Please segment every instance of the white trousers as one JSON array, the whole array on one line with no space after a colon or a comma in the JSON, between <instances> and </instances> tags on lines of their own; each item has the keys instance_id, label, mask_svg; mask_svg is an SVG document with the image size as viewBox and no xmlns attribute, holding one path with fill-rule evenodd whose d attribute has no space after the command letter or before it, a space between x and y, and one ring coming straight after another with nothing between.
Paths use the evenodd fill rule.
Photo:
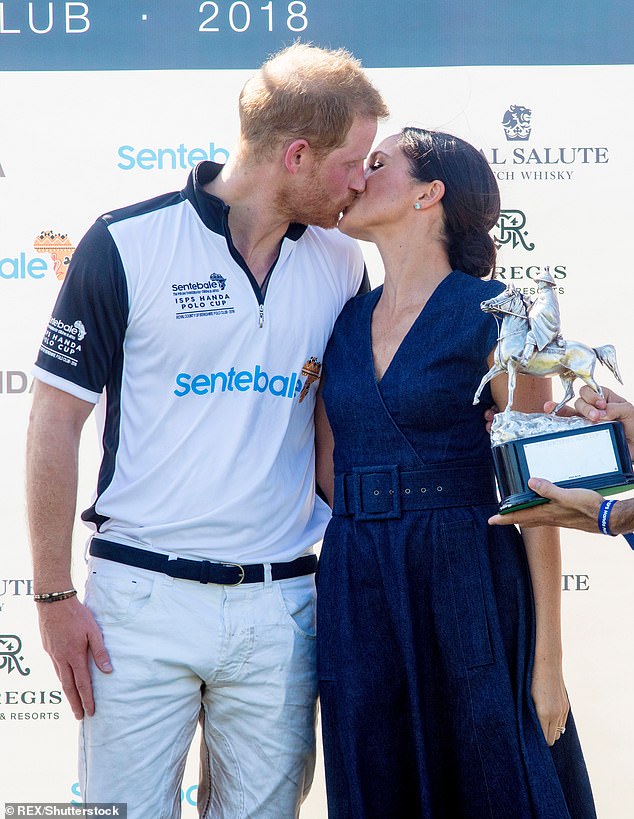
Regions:
<instances>
[{"instance_id":1,"label":"white trousers","mask_svg":"<svg viewBox=\"0 0 634 819\"><path fill-rule=\"evenodd\" d=\"M270 570L264 583L227 587L182 580L96 558L90 559L85 601L101 626L114 670L109 675L91 667L96 707L94 716L83 720L80 736L79 768L84 802L123 802L128 804L128 819L177 819L180 815L180 788L188 750L199 719L202 724L201 773L198 804L199 815L207 819L294 819L311 785L315 758L316 673L315 668L315 597L314 576L270 582Z\"/></svg>"}]
</instances>

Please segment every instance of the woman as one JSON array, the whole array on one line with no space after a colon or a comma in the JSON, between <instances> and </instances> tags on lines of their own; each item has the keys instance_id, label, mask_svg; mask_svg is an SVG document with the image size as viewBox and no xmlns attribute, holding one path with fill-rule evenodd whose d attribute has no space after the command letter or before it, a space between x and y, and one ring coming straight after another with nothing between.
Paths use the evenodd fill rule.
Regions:
<instances>
[{"instance_id":1,"label":"woman","mask_svg":"<svg viewBox=\"0 0 634 819\"><path fill-rule=\"evenodd\" d=\"M324 359L323 393L317 408L318 481L334 509L324 541L318 580L318 657L330 819L412 819L426 817L577 819L595 816L591 792L562 677L560 626L560 561L556 529L530 529L522 540L514 528L488 527L487 518L496 511L489 443L480 408L471 404L480 379L490 366L497 335L494 319L480 310L480 303L504 289L497 283L479 279L492 271L496 252L489 234L499 215L499 195L494 177L482 156L469 144L445 134L410 128L384 141L369 159L366 190L342 216L339 229L352 236L377 243L385 268L385 285L350 302L339 317ZM549 381L520 376L513 408L540 411L548 397ZM498 377L484 399L506 406L506 384Z\"/></svg>"}]
</instances>

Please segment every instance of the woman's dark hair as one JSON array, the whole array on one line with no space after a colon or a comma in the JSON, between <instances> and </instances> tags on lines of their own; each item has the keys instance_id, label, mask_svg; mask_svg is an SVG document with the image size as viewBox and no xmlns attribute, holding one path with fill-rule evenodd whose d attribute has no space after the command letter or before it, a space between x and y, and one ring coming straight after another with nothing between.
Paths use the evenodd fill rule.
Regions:
<instances>
[{"instance_id":1,"label":"woman's dark hair","mask_svg":"<svg viewBox=\"0 0 634 819\"><path fill-rule=\"evenodd\" d=\"M444 213L444 232L449 261L452 267L479 278L489 275L495 265L496 251L494 243L489 233L498 220L500 211L500 197L496 179L483 155L470 144L450 134L411 127L402 129L399 145L408 159L413 177L422 183L440 179L446 187L442 202Z\"/></svg>"}]
</instances>

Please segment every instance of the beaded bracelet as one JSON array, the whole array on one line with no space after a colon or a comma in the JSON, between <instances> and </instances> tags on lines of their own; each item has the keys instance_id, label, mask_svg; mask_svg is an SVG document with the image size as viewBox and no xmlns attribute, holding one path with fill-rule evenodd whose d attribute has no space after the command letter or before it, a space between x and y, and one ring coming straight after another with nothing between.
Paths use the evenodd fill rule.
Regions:
<instances>
[{"instance_id":1,"label":"beaded bracelet","mask_svg":"<svg viewBox=\"0 0 634 819\"><path fill-rule=\"evenodd\" d=\"M35 594L33 596L34 601L40 603L51 603L70 598L77 595L77 591L74 589L68 589L70 590L49 593Z\"/></svg>"}]
</instances>

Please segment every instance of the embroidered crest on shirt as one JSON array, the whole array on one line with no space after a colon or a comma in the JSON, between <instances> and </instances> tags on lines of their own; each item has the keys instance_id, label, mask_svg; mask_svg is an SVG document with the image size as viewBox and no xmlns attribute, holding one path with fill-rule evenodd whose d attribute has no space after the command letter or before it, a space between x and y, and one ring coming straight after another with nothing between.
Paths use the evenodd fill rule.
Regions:
<instances>
[{"instance_id":1,"label":"embroidered crest on shirt","mask_svg":"<svg viewBox=\"0 0 634 819\"><path fill-rule=\"evenodd\" d=\"M313 382L318 381L320 377L321 364L315 356L309 358L302 367L301 374L306 380L305 381L299 396L299 403L301 403L306 397Z\"/></svg>"}]
</instances>

